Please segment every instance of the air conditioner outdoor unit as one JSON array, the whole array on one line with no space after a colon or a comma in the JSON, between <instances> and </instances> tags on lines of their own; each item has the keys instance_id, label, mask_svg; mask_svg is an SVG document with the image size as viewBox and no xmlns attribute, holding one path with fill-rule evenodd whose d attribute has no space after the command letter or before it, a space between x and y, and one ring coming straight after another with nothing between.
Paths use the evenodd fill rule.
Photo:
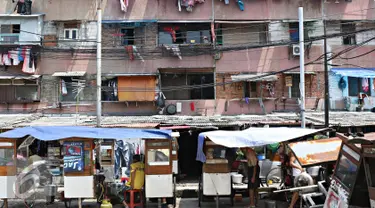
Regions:
<instances>
[{"instance_id":1,"label":"air conditioner outdoor unit","mask_svg":"<svg viewBox=\"0 0 375 208\"><path fill-rule=\"evenodd\" d=\"M293 55L295 56L299 56L300 54L300 46L298 45L293 45L292 50L293 48Z\"/></svg>"}]
</instances>

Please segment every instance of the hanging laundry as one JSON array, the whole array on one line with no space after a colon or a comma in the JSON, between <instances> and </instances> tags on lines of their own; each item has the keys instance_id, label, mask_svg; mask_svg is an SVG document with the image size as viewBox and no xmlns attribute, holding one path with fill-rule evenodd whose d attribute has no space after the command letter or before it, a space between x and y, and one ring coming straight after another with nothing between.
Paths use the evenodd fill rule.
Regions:
<instances>
[{"instance_id":1,"label":"hanging laundry","mask_svg":"<svg viewBox=\"0 0 375 208\"><path fill-rule=\"evenodd\" d=\"M182 1L181 3L182 0L177 0L177 2L178 10L181 12Z\"/></svg>"},{"instance_id":2,"label":"hanging laundry","mask_svg":"<svg viewBox=\"0 0 375 208\"><path fill-rule=\"evenodd\" d=\"M369 85L368 78L362 78L362 88L364 92L368 92L369 90Z\"/></svg>"},{"instance_id":3,"label":"hanging laundry","mask_svg":"<svg viewBox=\"0 0 375 208\"><path fill-rule=\"evenodd\" d=\"M229 4L229 0L224 0L225 4L228 5Z\"/></svg>"},{"instance_id":4,"label":"hanging laundry","mask_svg":"<svg viewBox=\"0 0 375 208\"><path fill-rule=\"evenodd\" d=\"M130 46L126 46L127 54L128 52L129 58L130 60L134 60L133 47L134 46L128 45Z\"/></svg>"},{"instance_id":5,"label":"hanging laundry","mask_svg":"<svg viewBox=\"0 0 375 208\"><path fill-rule=\"evenodd\" d=\"M21 48L18 49L18 60L20 61L24 61L25 53L26 53L26 49L21 47Z\"/></svg>"},{"instance_id":6,"label":"hanging laundry","mask_svg":"<svg viewBox=\"0 0 375 208\"><path fill-rule=\"evenodd\" d=\"M33 74L35 73L35 66L34 62L29 59L31 59L30 54L31 53L30 49L27 49L26 56L25 54L23 66L22 70L24 73Z\"/></svg>"},{"instance_id":7,"label":"hanging laundry","mask_svg":"<svg viewBox=\"0 0 375 208\"><path fill-rule=\"evenodd\" d=\"M215 28L215 26L214 22L211 22L211 30L212 40L214 44L216 40Z\"/></svg>"},{"instance_id":8,"label":"hanging laundry","mask_svg":"<svg viewBox=\"0 0 375 208\"><path fill-rule=\"evenodd\" d=\"M20 62L18 56L18 51L13 50L13 51L8 52L10 53L10 57L12 60L13 65L19 65Z\"/></svg>"},{"instance_id":9,"label":"hanging laundry","mask_svg":"<svg viewBox=\"0 0 375 208\"><path fill-rule=\"evenodd\" d=\"M121 9L123 12L127 12L128 4L128 0L120 0Z\"/></svg>"},{"instance_id":10,"label":"hanging laundry","mask_svg":"<svg viewBox=\"0 0 375 208\"><path fill-rule=\"evenodd\" d=\"M67 95L68 93L66 84L64 80L61 80L61 91L62 95Z\"/></svg>"},{"instance_id":11,"label":"hanging laundry","mask_svg":"<svg viewBox=\"0 0 375 208\"><path fill-rule=\"evenodd\" d=\"M136 57L139 58L143 63L144 61L144 60L140 53L139 53L137 48L134 44L132 47L133 47L133 51Z\"/></svg>"},{"instance_id":12,"label":"hanging laundry","mask_svg":"<svg viewBox=\"0 0 375 208\"><path fill-rule=\"evenodd\" d=\"M165 47L167 51L171 51L173 54L174 55L178 57L180 59L182 59L181 53L178 45L164 45L164 47Z\"/></svg>"},{"instance_id":13,"label":"hanging laundry","mask_svg":"<svg viewBox=\"0 0 375 208\"><path fill-rule=\"evenodd\" d=\"M0 54L0 65L4 65L2 56L4 55Z\"/></svg>"},{"instance_id":14,"label":"hanging laundry","mask_svg":"<svg viewBox=\"0 0 375 208\"><path fill-rule=\"evenodd\" d=\"M238 5L241 11L244 11L244 2L241 0L237 0Z\"/></svg>"},{"instance_id":15,"label":"hanging laundry","mask_svg":"<svg viewBox=\"0 0 375 208\"><path fill-rule=\"evenodd\" d=\"M12 65L11 62L10 55L9 57L9 52L5 54L2 54L3 65L9 66Z\"/></svg>"},{"instance_id":16,"label":"hanging laundry","mask_svg":"<svg viewBox=\"0 0 375 208\"><path fill-rule=\"evenodd\" d=\"M163 29L171 35L173 42L176 42L176 30L180 29L178 28L180 27L164 27Z\"/></svg>"}]
</instances>

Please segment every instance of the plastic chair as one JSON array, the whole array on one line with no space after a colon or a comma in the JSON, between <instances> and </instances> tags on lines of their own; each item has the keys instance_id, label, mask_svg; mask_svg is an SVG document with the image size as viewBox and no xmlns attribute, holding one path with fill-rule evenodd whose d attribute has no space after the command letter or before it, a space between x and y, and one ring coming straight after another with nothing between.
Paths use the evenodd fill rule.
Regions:
<instances>
[{"instance_id":1,"label":"plastic chair","mask_svg":"<svg viewBox=\"0 0 375 208\"><path fill-rule=\"evenodd\" d=\"M142 207L142 208L144 207L143 198L143 190L131 189L133 190L129 190L125 192L125 200L126 198L128 193L130 194L129 199L129 203L127 203L129 207L129 208ZM136 202L135 197L136 197L136 193L140 194L139 195L139 201Z\"/></svg>"}]
</instances>

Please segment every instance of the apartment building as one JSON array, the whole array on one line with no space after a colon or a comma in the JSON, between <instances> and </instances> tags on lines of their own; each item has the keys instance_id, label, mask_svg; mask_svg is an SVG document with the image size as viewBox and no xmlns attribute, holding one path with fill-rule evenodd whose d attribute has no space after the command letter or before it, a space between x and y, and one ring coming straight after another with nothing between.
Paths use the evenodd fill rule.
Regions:
<instances>
[{"instance_id":1,"label":"apartment building","mask_svg":"<svg viewBox=\"0 0 375 208\"><path fill-rule=\"evenodd\" d=\"M306 66L305 82L306 96L306 108L311 109L321 109L324 92L324 67L321 57L324 53L323 42L323 14L327 21L327 34L331 35L360 30L364 32L343 36L337 36L328 39L328 49L333 54L373 37L373 30L366 30L373 27L374 12L370 8L375 6L372 0L354 1L282 1L242 1L242 5L235 1L207 0L203 1L179 1L130 0L128 5L122 5L120 1L104 1L101 6L103 12L102 37L102 90L103 114L108 115L146 115L165 114L188 115L216 115L261 114L277 111L299 111L299 69L275 73L299 65L298 29L297 8L303 5L305 16L305 63L315 62ZM27 73L24 85L14 85L21 79L11 70L17 66L1 66L2 80L1 89L14 89L2 91L15 96L6 100L0 106L1 111L40 111L48 113L95 113L96 85L96 2L88 0L72 1L52 1L44 0L32 3L30 14L12 14L17 2L0 0L0 9L1 39L0 49L4 55L8 49L26 48L36 55L35 73ZM372 41L329 62L331 109L346 109L345 101L350 97L350 110L356 107L358 94L362 93L362 81L365 77L371 90L367 93L372 101L374 83L371 70L351 78L350 68L364 69L374 67L370 56L348 59L372 51ZM28 84L32 79L37 93L26 93L33 99L24 99L16 93L31 88ZM19 26L9 27L13 22L20 22L19 35L15 34ZM24 73L22 68L18 68L18 73ZM63 5L72 3L74 8ZM374 104L368 103L367 108Z\"/></svg>"}]
</instances>

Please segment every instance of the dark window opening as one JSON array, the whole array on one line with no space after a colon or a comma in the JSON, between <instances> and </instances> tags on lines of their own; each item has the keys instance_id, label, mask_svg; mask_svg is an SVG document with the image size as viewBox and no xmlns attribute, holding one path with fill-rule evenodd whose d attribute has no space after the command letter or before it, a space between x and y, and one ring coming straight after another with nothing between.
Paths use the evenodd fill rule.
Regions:
<instances>
[{"instance_id":1,"label":"dark window opening","mask_svg":"<svg viewBox=\"0 0 375 208\"><path fill-rule=\"evenodd\" d=\"M122 41L122 45L134 45L135 38L134 33L134 28L127 28L125 29L121 29Z\"/></svg>"},{"instance_id":2,"label":"dark window opening","mask_svg":"<svg viewBox=\"0 0 375 208\"><path fill-rule=\"evenodd\" d=\"M104 80L102 82L102 100L105 101L118 101L118 83L117 78L112 78L114 79L110 79Z\"/></svg>"},{"instance_id":3,"label":"dark window opening","mask_svg":"<svg viewBox=\"0 0 375 208\"><path fill-rule=\"evenodd\" d=\"M12 25L0 25L0 30L2 34L6 34L4 33L11 34L19 34L21 29L21 28L20 24L14 24Z\"/></svg>"},{"instance_id":4,"label":"dark window opening","mask_svg":"<svg viewBox=\"0 0 375 208\"><path fill-rule=\"evenodd\" d=\"M244 82L244 97L257 97L257 82Z\"/></svg>"},{"instance_id":5,"label":"dark window opening","mask_svg":"<svg viewBox=\"0 0 375 208\"><path fill-rule=\"evenodd\" d=\"M289 30L290 36L290 40L294 42L298 42L299 40L299 23L297 22L293 22L289 23ZM304 23L304 40L308 40L309 39L309 35L307 27L308 25L305 21Z\"/></svg>"},{"instance_id":6,"label":"dark window opening","mask_svg":"<svg viewBox=\"0 0 375 208\"><path fill-rule=\"evenodd\" d=\"M293 98L299 98L300 96L300 75L298 74L294 74L292 75L292 79L291 96Z\"/></svg>"},{"instance_id":7,"label":"dark window opening","mask_svg":"<svg viewBox=\"0 0 375 208\"><path fill-rule=\"evenodd\" d=\"M341 24L341 32L346 33L352 33L356 31L356 27L355 23L344 21L342 21ZM355 45L356 43L356 37L355 32L354 34L350 35L343 36L343 44L346 45Z\"/></svg>"},{"instance_id":8,"label":"dark window opening","mask_svg":"<svg viewBox=\"0 0 375 208\"><path fill-rule=\"evenodd\" d=\"M214 87L212 86L202 88L200 85L209 84L214 84L214 77L213 73L161 73L161 88L167 100L189 100L210 99L214 99ZM196 88L193 87L196 86Z\"/></svg>"},{"instance_id":9,"label":"dark window opening","mask_svg":"<svg viewBox=\"0 0 375 208\"><path fill-rule=\"evenodd\" d=\"M361 93L367 94L369 97L371 94L370 80L368 78L364 78L348 77L348 84L349 92L349 96L357 96Z\"/></svg>"},{"instance_id":10,"label":"dark window opening","mask_svg":"<svg viewBox=\"0 0 375 208\"><path fill-rule=\"evenodd\" d=\"M158 45L169 44L198 44L211 43L211 39L210 26L209 24L159 24L158 33Z\"/></svg>"},{"instance_id":11,"label":"dark window opening","mask_svg":"<svg viewBox=\"0 0 375 208\"><path fill-rule=\"evenodd\" d=\"M62 77L61 80L61 85L60 89L61 97L61 101L74 102L72 101L76 102L77 100L77 86L73 83L77 83L76 78L70 77ZM79 97L78 98L79 100Z\"/></svg>"}]
</instances>

